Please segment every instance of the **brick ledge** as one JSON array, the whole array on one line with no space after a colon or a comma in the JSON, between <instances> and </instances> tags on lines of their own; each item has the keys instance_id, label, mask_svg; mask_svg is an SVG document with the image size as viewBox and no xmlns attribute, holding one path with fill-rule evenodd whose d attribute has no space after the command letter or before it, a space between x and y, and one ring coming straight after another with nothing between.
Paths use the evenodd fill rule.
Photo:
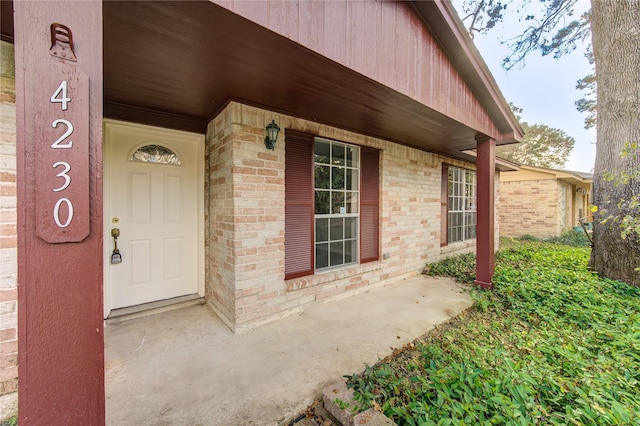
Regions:
<instances>
[{"instance_id":1,"label":"brick ledge","mask_svg":"<svg viewBox=\"0 0 640 426\"><path fill-rule=\"evenodd\" d=\"M297 278L285 281L287 292L295 291L318 285L325 284L331 282L348 278L369 272L382 269L382 261L377 261L368 263L356 265L338 269L321 272L311 275L305 277Z\"/></svg>"}]
</instances>

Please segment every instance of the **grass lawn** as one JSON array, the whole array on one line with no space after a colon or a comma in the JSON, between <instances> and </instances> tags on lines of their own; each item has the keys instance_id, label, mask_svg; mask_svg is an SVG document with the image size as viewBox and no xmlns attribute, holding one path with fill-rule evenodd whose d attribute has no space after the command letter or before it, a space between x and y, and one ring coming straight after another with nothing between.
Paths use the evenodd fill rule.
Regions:
<instances>
[{"instance_id":1,"label":"grass lawn","mask_svg":"<svg viewBox=\"0 0 640 426\"><path fill-rule=\"evenodd\" d=\"M587 425L640 425L640 290L623 283L599 278L586 269L589 256L588 248L532 241L510 244L498 253L493 292L474 291L475 305L458 317L439 327L361 373L348 377L348 385L354 389L362 409L375 406L400 425L470 425L493 424L528 425L550 424ZM461 256L430 266L430 274L449 274L467 282L473 279L473 256Z\"/></svg>"}]
</instances>

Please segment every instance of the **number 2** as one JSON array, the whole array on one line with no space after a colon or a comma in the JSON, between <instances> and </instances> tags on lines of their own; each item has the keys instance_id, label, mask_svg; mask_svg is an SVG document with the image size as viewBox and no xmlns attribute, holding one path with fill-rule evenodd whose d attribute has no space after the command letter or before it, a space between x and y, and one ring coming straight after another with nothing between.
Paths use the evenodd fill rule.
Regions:
<instances>
[{"instance_id":1,"label":"number 2","mask_svg":"<svg viewBox=\"0 0 640 426\"><path fill-rule=\"evenodd\" d=\"M63 135L54 142L51 146L51 148L60 148L58 149L73 148L73 141L69 140L66 144L62 144L63 141L73 133L74 129L72 123L64 119L57 119L52 122L52 128L57 128L59 123L64 125L68 128Z\"/></svg>"},{"instance_id":2,"label":"number 2","mask_svg":"<svg viewBox=\"0 0 640 426\"><path fill-rule=\"evenodd\" d=\"M67 81L63 80L55 91L52 95L50 99L50 103L62 103L62 110L67 111L68 107L67 103L71 101L71 98L67 97Z\"/></svg>"}]
</instances>

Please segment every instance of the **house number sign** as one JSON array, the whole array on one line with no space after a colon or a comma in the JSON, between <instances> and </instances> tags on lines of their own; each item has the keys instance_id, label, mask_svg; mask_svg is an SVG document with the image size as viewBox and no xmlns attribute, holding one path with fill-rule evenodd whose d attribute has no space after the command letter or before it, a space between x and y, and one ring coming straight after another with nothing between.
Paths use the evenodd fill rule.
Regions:
<instances>
[{"instance_id":1,"label":"house number sign","mask_svg":"<svg viewBox=\"0 0 640 426\"><path fill-rule=\"evenodd\" d=\"M46 242L55 243L80 242L89 235L89 80L87 74L80 70L75 63L63 62L53 58L47 61L42 69L47 69L46 75L31 75L35 96L33 100L35 126L36 210L37 235Z\"/></svg>"}]
</instances>

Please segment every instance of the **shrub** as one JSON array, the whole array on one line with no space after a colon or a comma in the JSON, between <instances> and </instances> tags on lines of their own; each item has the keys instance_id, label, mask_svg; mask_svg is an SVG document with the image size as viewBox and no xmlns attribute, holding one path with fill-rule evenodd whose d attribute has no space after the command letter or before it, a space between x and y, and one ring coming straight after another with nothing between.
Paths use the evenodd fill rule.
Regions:
<instances>
[{"instance_id":1,"label":"shrub","mask_svg":"<svg viewBox=\"0 0 640 426\"><path fill-rule=\"evenodd\" d=\"M522 241L540 241L540 239L536 237L529 234L526 234L516 238L519 240Z\"/></svg>"},{"instance_id":2,"label":"shrub","mask_svg":"<svg viewBox=\"0 0 640 426\"><path fill-rule=\"evenodd\" d=\"M563 232L560 237L554 237L547 240L548 242L571 246L578 247L589 247L590 243L589 239L582 229L578 230L572 230L574 229Z\"/></svg>"},{"instance_id":3,"label":"shrub","mask_svg":"<svg viewBox=\"0 0 640 426\"><path fill-rule=\"evenodd\" d=\"M475 253L466 253L448 257L439 262L427 264L425 270L425 274L432 276L445 276L453 278L458 282L469 283L473 283L475 279Z\"/></svg>"}]
</instances>

